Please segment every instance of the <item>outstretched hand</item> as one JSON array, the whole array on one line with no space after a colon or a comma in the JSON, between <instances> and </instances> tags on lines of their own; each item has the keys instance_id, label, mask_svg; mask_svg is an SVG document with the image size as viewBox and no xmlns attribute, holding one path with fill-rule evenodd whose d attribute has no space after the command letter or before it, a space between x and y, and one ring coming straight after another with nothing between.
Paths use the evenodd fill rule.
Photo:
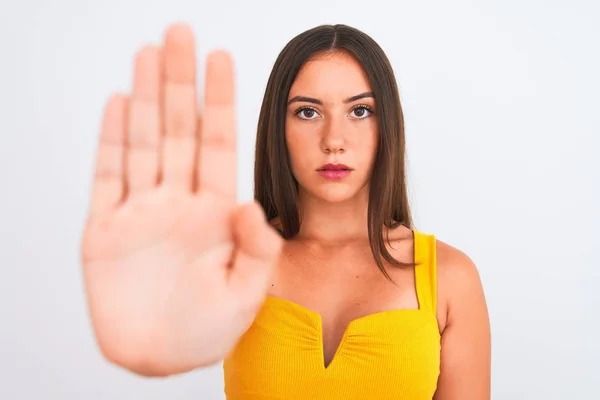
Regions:
<instances>
[{"instance_id":1,"label":"outstretched hand","mask_svg":"<svg viewBox=\"0 0 600 400\"><path fill-rule=\"evenodd\" d=\"M184 372L221 361L252 322L264 298L281 250L282 240L266 220L262 208L255 202L242 205L236 204L236 127L234 103L234 74L231 56L222 51L210 53L207 60L203 116L198 114L195 44L193 33L186 25L175 25L166 30L163 46L146 46L137 53L132 95L115 95L108 101L101 130L90 209L82 241L82 260L88 305L96 338L103 355L113 363L141 374L163 376Z\"/></svg>"}]
</instances>

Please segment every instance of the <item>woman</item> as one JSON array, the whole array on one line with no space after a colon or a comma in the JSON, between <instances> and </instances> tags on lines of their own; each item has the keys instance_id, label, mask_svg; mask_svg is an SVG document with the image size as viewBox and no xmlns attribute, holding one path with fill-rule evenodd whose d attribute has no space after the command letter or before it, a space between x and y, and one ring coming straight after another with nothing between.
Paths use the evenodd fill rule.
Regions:
<instances>
[{"instance_id":1,"label":"woman","mask_svg":"<svg viewBox=\"0 0 600 400\"><path fill-rule=\"evenodd\" d=\"M177 25L167 30L163 47L149 46L138 53L132 95L116 95L108 102L99 147L90 215L82 243L84 274L93 326L101 351L111 362L145 376L168 376L224 360L225 390L229 399L372 399L485 399L490 397L490 332L485 300L477 270L467 255L430 235L413 230L406 193L403 118L394 74L381 48L366 34L343 25L317 27L294 38L280 54L269 80L259 121L255 173L255 202L236 205L234 88L231 58L218 51L208 56L203 116L197 115L194 39L188 27Z\"/></svg>"}]
</instances>

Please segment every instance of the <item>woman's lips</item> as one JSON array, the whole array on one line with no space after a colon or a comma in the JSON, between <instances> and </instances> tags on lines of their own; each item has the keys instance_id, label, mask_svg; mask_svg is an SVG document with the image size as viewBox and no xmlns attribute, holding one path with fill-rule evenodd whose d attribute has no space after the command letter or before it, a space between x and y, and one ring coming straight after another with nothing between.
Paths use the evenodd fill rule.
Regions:
<instances>
[{"instance_id":1,"label":"woman's lips","mask_svg":"<svg viewBox=\"0 0 600 400\"><path fill-rule=\"evenodd\" d=\"M344 178L350 174L351 170L347 169L341 169L336 170L332 169L326 169L324 170L318 170L319 174L326 179L331 180L339 180Z\"/></svg>"},{"instance_id":2,"label":"woman's lips","mask_svg":"<svg viewBox=\"0 0 600 400\"><path fill-rule=\"evenodd\" d=\"M321 176L322 176L326 179L334 180L338 180L342 179L350 174L351 168L343 164L333 164L329 163L331 164L326 164L321 167L317 170Z\"/></svg>"}]
</instances>

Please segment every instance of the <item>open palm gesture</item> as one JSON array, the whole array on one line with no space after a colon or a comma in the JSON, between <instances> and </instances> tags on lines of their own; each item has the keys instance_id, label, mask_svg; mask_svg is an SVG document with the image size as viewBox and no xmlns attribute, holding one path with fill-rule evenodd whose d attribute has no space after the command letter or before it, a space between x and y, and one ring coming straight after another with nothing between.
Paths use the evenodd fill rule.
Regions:
<instances>
[{"instance_id":1,"label":"open palm gesture","mask_svg":"<svg viewBox=\"0 0 600 400\"><path fill-rule=\"evenodd\" d=\"M163 46L146 46L136 56L134 84L131 95L115 95L108 101L101 131L90 210L82 241L82 260L88 304L96 338L103 355L116 364L145 375L171 375L214 363L224 358L251 323L264 298L281 249L282 240L265 219L262 209L254 202L244 205L236 205L236 155L233 65L230 56L222 51L209 54L206 66L206 82L203 114L199 115L196 94L195 38L188 27L176 24L166 31Z\"/></svg>"}]
</instances>

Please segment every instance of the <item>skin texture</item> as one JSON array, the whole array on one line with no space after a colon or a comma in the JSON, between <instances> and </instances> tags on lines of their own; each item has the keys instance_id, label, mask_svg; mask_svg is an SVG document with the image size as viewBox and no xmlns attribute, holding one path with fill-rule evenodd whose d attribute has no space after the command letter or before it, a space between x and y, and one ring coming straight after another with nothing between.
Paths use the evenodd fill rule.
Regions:
<instances>
[{"instance_id":1,"label":"skin texture","mask_svg":"<svg viewBox=\"0 0 600 400\"><path fill-rule=\"evenodd\" d=\"M305 100L289 103L286 120L286 137L293 173L299 184L299 205L302 221L299 234L284 244L283 255L275 274L270 291L270 295L286 298L321 314L323 320L325 364L330 362L350 321L361 316L391 309L418 307L415 290L414 271L386 266L397 287L388 282L377 268L370 252L367 229L367 207L369 180L378 138L376 118L361 105L377 112L375 101L372 97L346 102L349 97L372 91L359 62L342 52L320 54L304 65L291 88L288 99L311 98L321 104ZM466 399L485 399L490 397L490 329L486 304L478 272L472 260L459 250L439 240L437 244L438 264L438 323L442 339L441 372L435 400ZM411 262L413 247L411 230L402 226L391 231L388 248L393 256L400 261ZM329 181L320 176L315 170L326 163L342 163L354 169L343 181Z\"/></svg>"}]
</instances>

